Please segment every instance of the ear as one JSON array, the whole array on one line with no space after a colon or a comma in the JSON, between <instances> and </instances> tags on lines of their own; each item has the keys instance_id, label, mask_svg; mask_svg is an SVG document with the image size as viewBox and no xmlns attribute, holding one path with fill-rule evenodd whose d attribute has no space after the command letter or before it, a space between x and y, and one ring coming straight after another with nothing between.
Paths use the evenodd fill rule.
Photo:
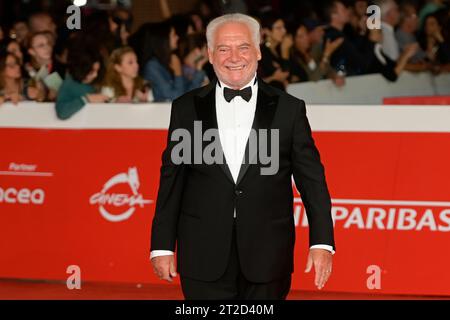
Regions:
<instances>
[{"instance_id":1,"label":"ear","mask_svg":"<svg viewBox=\"0 0 450 320\"><path fill-rule=\"evenodd\" d=\"M208 58L210 63L213 64L213 53L211 49L209 48L211 47L207 47Z\"/></svg>"},{"instance_id":2,"label":"ear","mask_svg":"<svg viewBox=\"0 0 450 320\"><path fill-rule=\"evenodd\" d=\"M117 71L119 73L123 72L122 71L122 67L120 65L116 64L114 64L114 68L116 72Z\"/></svg>"},{"instance_id":3,"label":"ear","mask_svg":"<svg viewBox=\"0 0 450 320\"><path fill-rule=\"evenodd\" d=\"M257 55L257 61L260 61L262 57L261 50L260 52L260 47L258 46L256 47Z\"/></svg>"},{"instance_id":4,"label":"ear","mask_svg":"<svg viewBox=\"0 0 450 320\"><path fill-rule=\"evenodd\" d=\"M28 51L29 54L34 57L35 55L36 54L34 49L33 48L29 48Z\"/></svg>"}]
</instances>

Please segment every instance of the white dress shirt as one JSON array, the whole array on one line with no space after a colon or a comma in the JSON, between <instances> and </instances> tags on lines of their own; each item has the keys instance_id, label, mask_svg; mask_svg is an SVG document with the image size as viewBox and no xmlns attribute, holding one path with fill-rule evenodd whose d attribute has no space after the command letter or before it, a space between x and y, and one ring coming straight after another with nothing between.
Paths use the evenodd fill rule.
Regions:
<instances>
[{"instance_id":1,"label":"white dress shirt","mask_svg":"<svg viewBox=\"0 0 450 320\"><path fill-rule=\"evenodd\" d=\"M216 111L217 121L220 140L226 161L235 182L237 181L245 150L255 114L257 98L258 86L255 75L251 81L242 88L250 86L252 90L251 98L248 102L240 96L236 96L229 102L226 101L223 93L224 87L230 87L222 82L217 82L215 91ZM168 250L152 250L150 258L166 255L173 255L173 252ZM320 244L311 246L310 249L324 249L334 253L333 247L329 245ZM234 218L236 218L236 210L234 210Z\"/></svg>"},{"instance_id":2,"label":"white dress shirt","mask_svg":"<svg viewBox=\"0 0 450 320\"><path fill-rule=\"evenodd\" d=\"M397 61L400 55L400 51L398 43L395 34L393 26L390 25L382 21L381 23L382 35L382 47L383 53L391 59L395 61Z\"/></svg>"}]
</instances>

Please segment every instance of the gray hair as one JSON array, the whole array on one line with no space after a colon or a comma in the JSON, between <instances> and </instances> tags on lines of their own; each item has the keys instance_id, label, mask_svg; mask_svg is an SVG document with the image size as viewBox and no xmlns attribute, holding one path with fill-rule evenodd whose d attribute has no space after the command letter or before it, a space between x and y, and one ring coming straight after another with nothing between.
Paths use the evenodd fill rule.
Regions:
<instances>
[{"instance_id":1,"label":"gray hair","mask_svg":"<svg viewBox=\"0 0 450 320\"><path fill-rule=\"evenodd\" d=\"M253 39L255 46L259 47L260 41L260 26L259 22L255 19L247 15L239 13L232 13L223 15L214 19L207 25L206 32L207 43L210 50L214 50L214 36L217 29L221 26L227 23L241 23L246 25L249 29Z\"/></svg>"}]
</instances>

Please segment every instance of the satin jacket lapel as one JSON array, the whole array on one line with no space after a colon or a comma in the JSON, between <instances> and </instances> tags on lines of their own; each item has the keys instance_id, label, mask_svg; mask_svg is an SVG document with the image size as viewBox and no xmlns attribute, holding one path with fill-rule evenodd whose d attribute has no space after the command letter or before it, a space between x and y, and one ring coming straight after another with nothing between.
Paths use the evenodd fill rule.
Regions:
<instances>
[{"instance_id":1,"label":"satin jacket lapel","mask_svg":"<svg viewBox=\"0 0 450 320\"><path fill-rule=\"evenodd\" d=\"M258 136L258 129L269 129L273 120L277 106L278 100L278 94L268 85L258 78L258 90L257 101L254 120L253 119L252 130L253 128ZM249 140L247 140L246 148L236 184L238 185L242 180L248 169L251 163L256 163L258 148L256 148L256 153L252 155L249 161Z\"/></svg>"},{"instance_id":2,"label":"satin jacket lapel","mask_svg":"<svg viewBox=\"0 0 450 320\"><path fill-rule=\"evenodd\" d=\"M218 130L218 126L216 110L215 95L215 89L217 80L213 81L195 96L195 108L198 118L198 120L202 121L202 135L206 130L210 129L214 129ZM223 162L218 165L222 170L231 183L235 184L234 180L225 158L222 145L219 136L219 141L218 145L220 149L219 151L223 156Z\"/></svg>"}]
</instances>

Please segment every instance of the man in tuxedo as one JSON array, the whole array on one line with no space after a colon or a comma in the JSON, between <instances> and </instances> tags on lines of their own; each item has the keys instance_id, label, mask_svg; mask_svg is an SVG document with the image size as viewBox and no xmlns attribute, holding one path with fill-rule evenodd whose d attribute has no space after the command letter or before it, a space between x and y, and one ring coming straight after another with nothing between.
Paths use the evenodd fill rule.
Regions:
<instances>
[{"instance_id":1,"label":"man in tuxedo","mask_svg":"<svg viewBox=\"0 0 450 320\"><path fill-rule=\"evenodd\" d=\"M169 281L179 273L183 293L186 299L285 299L290 289L294 255L295 229L293 214L292 176L301 195L308 216L310 248L306 272L315 267L315 285L321 290L331 274L332 258L335 249L331 211L331 202L319 153L314 144L303 101L268 85L255 76L259 59L260 28L257 20L242 14L228 14L212 20L207 27L208 54L218 79L206 86L189 92L173 101L167 145L162 157L161 177L151 237L151 260L155 273L162 279ZM223 154L223 162L191 161L181 162L175 157L181 140L176 132L181 129L193 136L198 132L198 124L201 124L201 133L216 130L219 148L215 155ZM266 150L277 151L270 156L277 161L275 170L264 172L267 163L250 151L256 146L259 154L265 142ZM183 150L182 158L190 160L205 153L210 142L202 141L199 148L191 141L191 147ZM251 130L258 133L266 130L267 136L257 135L258 144L249 138ZM174 253L177 249L177 263L175 268ZM189 151L200 153L191 155Z\"/></svg>"}]
</instances>

